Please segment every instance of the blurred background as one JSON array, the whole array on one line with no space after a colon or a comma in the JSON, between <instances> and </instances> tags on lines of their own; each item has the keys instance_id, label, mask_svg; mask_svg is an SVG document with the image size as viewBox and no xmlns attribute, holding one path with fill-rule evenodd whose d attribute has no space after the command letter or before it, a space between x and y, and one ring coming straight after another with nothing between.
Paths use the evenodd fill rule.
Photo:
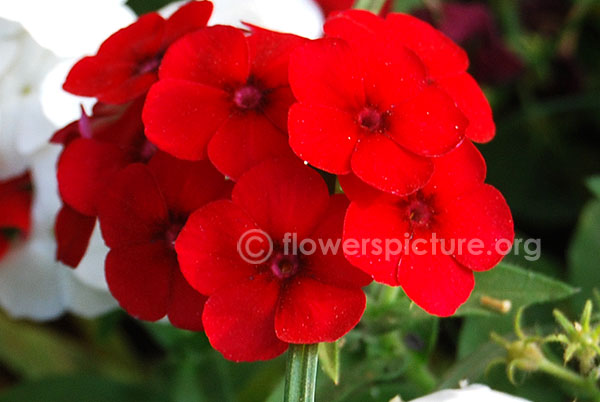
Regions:
<instances>
[{"instance_id":1,"label":"blurred background","mask_svg":"<svg viewBox=\"0 0 600 402\"><path fill-rule=\"evenodd\" d=\"M558 306L568 317L578 317L587 298L600 303L593 290L600 286L600 2L596 0L503 0L473 1L389 0L385 10L409 12L432 23L465 48L471 59L470 71L482 85L494 111L498 134L490 144L479 146L488 163L488 181L500 189L511 207L519 237L541 239L542 258L532 263L521 256L508 256L511 262L562 281L581 291L559 302L533 306L526 310L523 326L532 333L548 334L555 326L552 309ZM233 364L211 350L204 335L177 330L165 324L138 322L116 308L106 290L101 271L103 255L101 240L80 273L54 262L52 245L34 231L16 250L1 250L0 269L0 402L73 401L97 402L279 401L283 383L285 357L262 363ZM54 130L80 117L79 104L90 102L61 93L61 83L74 60L93 52L108 35L133 21L135 15L162 8L171 1L163 0L0 0L0 17L20 23L0 26L0 156L0 200L7 196L6 181L13 174L25 174L27 192L34 189L34 216L41 207L47 221L53 206L39 206L41 191L55 191L51 185L56 154L44 145ZM336 386L320 372L318 401L387 401L400 393L405 401L443 387L455 387L462 378L540 402L573 401L573 393L549 377L536 373L519 377L516 386L507 379L503 365L488 367L503 351L489 340L490 331L509 336L513 331L514 309L510 314L439 319L371 303L362 324L342 341L340 383ZM276 29L318 38L324 14L351 6L352 0L214 0L216 11L212 23L238 24L241 19ZM18 233L2 229L1 236L12 240Z\"/></svg>"}]
</instances>

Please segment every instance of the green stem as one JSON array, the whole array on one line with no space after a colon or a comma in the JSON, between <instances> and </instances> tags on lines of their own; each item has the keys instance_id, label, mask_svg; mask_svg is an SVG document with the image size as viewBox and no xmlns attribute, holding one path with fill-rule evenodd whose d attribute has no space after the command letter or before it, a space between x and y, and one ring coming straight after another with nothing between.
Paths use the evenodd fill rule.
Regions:
<instances>
[{"instance_id":1,"label":"green stem","mask_svg":"<svg viewBox=\"0 0 600 402\"><path fill-rule=\"evenodd\" d=\"M353 8L357 9L361 9L370 11L375 14L379 14L384 5L386 0L356 0L354 5Z\"/></svg>"},{"instance_id":2,"label":"green stem","mask_svg":"<svg viewBox=\"0 0 600 402\"><path fill-rule=\"evenodd\" d=\"M288 351L288 360L285 381L284 402L314 402L315 398L316 378L318 362L318 344L311 344L307 345L297 344L291 344Z\"/></svg>"},{"instance_id":3,"label":"green stem","mask_svg":"<svg viewBox=\"0 0 600 402\"><path fill-rule=\"evenodd\" d=\"M584 391L595 399L593 401L600 401L600 391L594 383L570 370L564 367L545 359L540 364L539 369L544 372L556 378L560 379L573 385L578 389Z\"/></svg>"}]
</instances>

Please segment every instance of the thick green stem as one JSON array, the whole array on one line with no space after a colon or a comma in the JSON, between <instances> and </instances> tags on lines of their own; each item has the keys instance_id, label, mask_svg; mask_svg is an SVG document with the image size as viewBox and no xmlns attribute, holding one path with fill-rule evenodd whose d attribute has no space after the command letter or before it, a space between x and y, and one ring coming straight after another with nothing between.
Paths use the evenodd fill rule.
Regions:
<instances>
[{"instance_id":1,"label":"thick green stem","mask_svg":"<svg viewBox=\"0 0 600 402\"><path fill-rule=\"evenodd\" d=\"M356 0L356 1L353 8L358 9L362 9L370 11L375 14L379 14L384 5L386 0Z\"/></svg>"},{"instance_id":2,"label":"thick green stem","mask_svg":"<svg viewBox=\"0 0 600 402\"><path fill-rule=\"evenodd\" d=\"M318 344L300 345L291 344L288 351L288 360L285 381L284 402L314 402L315 398L316 378L318 362Z\"/></svg>"}]
</instances>

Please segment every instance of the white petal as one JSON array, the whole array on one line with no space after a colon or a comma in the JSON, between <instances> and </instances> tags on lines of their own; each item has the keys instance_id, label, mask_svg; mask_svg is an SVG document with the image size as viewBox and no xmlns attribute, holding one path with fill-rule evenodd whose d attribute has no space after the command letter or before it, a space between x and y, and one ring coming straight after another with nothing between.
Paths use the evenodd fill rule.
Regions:
<instances>
[{"instance_id":1,"label":"white petal","mask_svg":"<svg viewBox=\"0 0 600 402\"><path fill-rule=\"evenodd\" d=\"M77 268L74 272L74 275L83 283L95 289L106 291L108 291L108 287L105 276L104 269L104 264L106 256L109 250L105 245L100 232L99 225L96 224L87 252Z\"/></svg>"},{"instance_id":2,"label":"white petal","mask_svg":"<svg viewBox=\"0 0 600 402\"><path fill-rule=\"evenodd\" d=\"M0 16L21 22L24 26L40 44L62 57L80 57L81 55L94 53L102 42L112 33L134 21L135 16L131 9L125 6L125 0L55 0L51 1L29 0L21 0L17 1L0 1Z\"/></svg>"},{"instance_id":3,"label":"white petal","mask_svg":"<svg viewBox=\"0 0 600 402\"><path fill-rule=\"evenodd\" d=\"M477 384L473 384L464 388L455 390L444 390L410 401L411 402L483 402L532 402L528 400L492 390L486 386Z\"/></svg>"}]
</instances>

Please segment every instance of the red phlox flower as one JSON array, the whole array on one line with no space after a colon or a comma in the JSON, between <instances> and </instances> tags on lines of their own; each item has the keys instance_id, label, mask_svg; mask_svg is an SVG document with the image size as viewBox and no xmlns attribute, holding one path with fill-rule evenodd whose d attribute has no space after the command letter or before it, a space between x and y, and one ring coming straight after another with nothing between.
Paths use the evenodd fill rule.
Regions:
<instances>
[{"instance_id":1,"label":"red phlox flower","mask_svg":"<svg viewBox=\"0 0 600 402\"><path fill-rule=\"evenodd\" d=\"M217 170L207 161L191 162L178 160L166 154L158 152L146 165L139 163L131 164L116 175L99 207L99 219L103 237L110 250L105 263L107 283L112 294L129 314L142 320L155 321L167 315L174 326L195 331L202 329L201 315L206 298L191 288L181 274L174 249L175 241L189 214L206 203L227 196L231 193L231 186Z\"/></svg>"},{"instance_id":2,"label":"red phlox flower","mask_svg":"<svg viewBox=\"0 0 600 402\"><path fill-rule=\"evenodd\" d=\"M378 18L367 12L356 10L351 10L334 16L326 22L325 29L326 34L331 37L339 37L353 43L359 48L372 41L392 40L405 46L416 54L423 62L426 68L426 82L428 86L441 89L448 93L469 121L464 135L477 142L488 142L495 136L495 128L491 109L483 93L473 78L466 72L469 62L466 53L448 37L425 22L409 15L397 13L390 13L385 20Z\"/></svg>"},{"instance_id":3,"label":"red phlox flower","mask_svg":"<svg viewBox=\"0 0 600 402\"><path fill-rule=\"evenodd\" d=\"M325 253L318 245L315 253L294 253L293 246L285 247L285 234L296 235L299 243L306 239L340 242L344 216L348 201L344 195L329 196L325 182L318 173L297 160L290 158L263 162L244 174L233 188L232 201L225 200L211 203L192 214L176 242L176 249L183 274L195 289L209 296L203 315L204 328L211 344L228 359L239 361L265 360L278 356L286 350L289 343L305 344L336 341L357 324L365 308L365 296L361 288L371 282L370 278L345 260L342 251ZM252 255L266 257L262 261L245 259L240 254L246 245L251 247ZM251 239L244 233L254 235L254 242L241 244L241 239ZM272 248L264 234L270 236Z\"/></svg>"},{"instance_id":4,"label":"red phlox flower","mask_svg":"<svg viewBox=\"0 0 600 402\"><path fill-rule=\"evenodd\" d=\"M466 301L474 286L473 271L488 270L498 264L512 244L514 236L513 222L509 208L499 191L484 182L486 169L483 157L471 142L467 140L458 148L445 156L435 159L435 171L428 185L413 195L398 197L367 188L365 184L352 175L340 177L340 183L352 201L345 219L344 240L353 239L361 244L366 239L398 239L403 247L402 252L393 253L397 246L387 254L380 252L371 241L367 243L366 252L346 253L347 260L372 275L375 280L393 286L401 285L408 297L429 313L441 316L452 315L460 305Z\"/></svg>"},{"instance_id":5,"label":"red phlox flower","mask_svg":"<svg viewBox=\"0 0 600 402\"><path fill-rule=\"evenodd\" d=\"M251 34L247 37L242 30L227 26L214 26L198 31L183 38L172 46L165 56L159 72L160 81L152 87L148 95L143 116L147 137L161 149L179 158L190 160L203 159L206 155L221 172L235 180L244 172L257 163L270 158L290 154L286 133L288 109L293 99L288 83L288 66L289 52L306 39L288 34L282 34L251 26Z\"/></svg>"},{"instance_id":6,"label":"red phlox flower","mask_svg":"<svg viewBox=\"0 0 600 402\"><path fill-rule=\"evenodd\" d=\"M431 84L425 58L421 60L416 53L392 36L375 35L366 29L362 21L356 22L354 16L378 27L383 26L386 21L369 13L353 11L337 14L327 21L326 32L349 25L353 30L342 39L330 37L311 42L295 50L290 59L290 83L298 102L290 108L289 119L290 144L296 154L316 167L335 174L347 174L352 172L369 184L383 191L399 195L410 194L423 187L429 180L433 171L432 157L443 155L456 147L464 139L468 121L446 90ZM421 37L424 42L429 42L429 37Z\"/></svg>"},{"instance_id":7,"label":"red phlox flower","mask_svg":"<svg viewBox=\"0 0 600 402\"><path fill-rule=\"evenodd\" d=\"M55 134L52 141L56 143L62 143L65 147L59 159L57 170L59 192L65 205L58 214L55 227L58 245L57 259L72 267L76 267L85 254L94 226L98 203L104 194L107 185L115 174L130 163L148 161L153 154L156 148L145 139L141 117L143 97L125 105L108 105L99 103L94 106L92 116L87 116L84 111L81 119L69 125Z\"/></svg>"},{"instance_id":8,"label":"red phlox flower","mask_svg":"<svg viewBox=\"0 0 600 402\"><path fill-rule=\"evenodd\" d=\"M0 259L4 256L9 249L12 242L17 239L21 239L27 237L30 231L31 225L31 211L33 195L31 177L29 171L16 177L0 181Z\"/></svg>"},{"instance_id":9,"label":"red phlox flower","mask_svg":"<svg viewBox=\"0 0 600 402\"><path fill-rule=\"evenodd\" d=\"M167 20L155 12L144 15L131 25L118 31L107 39L101 46L96 55L83 58L71 70L63 87L67 91L76 95L96 97L100 102L118 104L128 102L146 93L151 86L157 79L157 72L163 56L169 45L182 36L205 26L212 12L212 3L207 1L192 1L182 7Z\"/></svg>"}]
</instances>

